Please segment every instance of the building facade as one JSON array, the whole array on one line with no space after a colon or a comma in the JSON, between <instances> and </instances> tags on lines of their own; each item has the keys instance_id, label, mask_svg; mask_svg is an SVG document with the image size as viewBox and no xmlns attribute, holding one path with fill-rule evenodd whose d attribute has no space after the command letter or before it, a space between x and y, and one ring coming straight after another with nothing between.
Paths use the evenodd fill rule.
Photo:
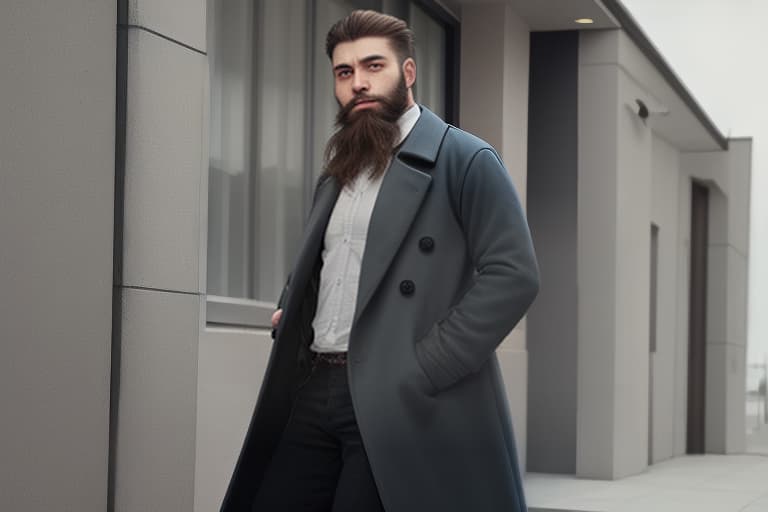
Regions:
<instances>
[{"instance_id":1,"label":"building facade","mask_svg":"<svg viewBox=\"0 0 768 512\"><path fill-rule=\"evenodd\" d=\"M695 450L726 454L743 450L743 422L750 140L725 140L618 2L611 0L418 1L124 0L97 6L85 0L67 0L54 4L14 1L0 6L0 37L3 59L0 142L0 286L7 291L0 300L0 407L3 412L0 508L12 510L216 510L223 495L257 396L271 344L269 319L295 251L336 108L323 38L330 24L353 8L375 8L406 18L417 33L417 99L454 123L497 147L527 208L542 271L542 293L530 314L498 348L523 468L611 479L637 473L656 461ZM586 30L573 22L580 17L594 20Z\"/></svg>"},{"instance_id":2,"label":"building facade","mask_svg":"<svg viewBox=\"0 0 768 512\"><path fill-rule=\"evenodd\" d=\"M528 213L544 277L541 295L529 313L527 345L530 359L528 407L528 470L600 478L619 478L640 472L649 464L687 453L737 453L745 451L744 398L751 140L725 140L643 36L625 25L625 30L532 33L528 190Z\"/></svg>"}]
</instances>

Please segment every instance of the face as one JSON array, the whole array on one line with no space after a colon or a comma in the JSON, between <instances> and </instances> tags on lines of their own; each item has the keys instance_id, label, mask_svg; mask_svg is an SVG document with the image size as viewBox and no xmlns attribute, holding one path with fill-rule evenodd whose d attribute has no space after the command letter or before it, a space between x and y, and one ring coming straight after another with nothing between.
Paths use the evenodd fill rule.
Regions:
<instances>
[{"instance_id":1,"label":"face","mask_svg":"<svg viewBox=\"0 0 768 512\"><path fill-rule=\"evenodd\" d=\"M401 66L387 38L383 37L365 37L356 40L340 43L334 48L332 59L336 99L342 107L354 102L353 111L381 108L375 97L380 96L387 97L394 91L402 77L408 90L408 107L413 105L412 85L415 81L415 62L410 58L406 59Z\"/></svg>"}]
</instances>

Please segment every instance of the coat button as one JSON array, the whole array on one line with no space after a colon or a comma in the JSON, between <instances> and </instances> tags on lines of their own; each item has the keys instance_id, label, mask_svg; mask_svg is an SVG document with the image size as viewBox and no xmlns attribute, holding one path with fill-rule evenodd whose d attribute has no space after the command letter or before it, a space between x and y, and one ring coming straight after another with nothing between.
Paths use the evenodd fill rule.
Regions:
<instances>
[{"instance_id":1,"label":"coat button","mask_svg":"<svg viewBox=\"0 0 768 512\"><path fill-rule=\"evenodd\" d=\"M419 248L424 252L431 252L434 248L434 242L433 238L427 236L419 239Z\"/></svg>"},{"instance_id":2,"label":"coat button","mask_svg":"<svg viewBox=\"0 0 768 512\"><path fill-rule=\"evenodd\" d=\"M405 296L409 296L413 294L415 290L415 285L413 281L409 280L405 280L400 283L400 290L401 294Z\"/></svg>"}]
</instances>

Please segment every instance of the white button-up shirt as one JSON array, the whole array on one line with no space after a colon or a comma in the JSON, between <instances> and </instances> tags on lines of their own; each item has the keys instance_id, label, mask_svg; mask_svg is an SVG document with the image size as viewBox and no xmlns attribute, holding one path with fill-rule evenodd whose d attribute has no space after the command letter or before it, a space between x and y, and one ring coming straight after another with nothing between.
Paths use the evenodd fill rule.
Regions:
<instances>
[{"instance_id":1,"label":"white button-up shirt","mask_svg":"<svg viewBox=\"0 0 768 512\"><path fill-rule=\"evenodd\" d=\"M350 331L355 312L361 267L370 219L383 179L383 174L372 181L367 170L362 170L350 184L344 187L340 193L326 229L322 253L323 263L320 278L317 310L313 321L314 341L310 348L318 352L347 352ZM408 135L417 121L421 113L418 105L412 105L398 120L400 131L399 145Z\"/></svg>"}]
</instances>

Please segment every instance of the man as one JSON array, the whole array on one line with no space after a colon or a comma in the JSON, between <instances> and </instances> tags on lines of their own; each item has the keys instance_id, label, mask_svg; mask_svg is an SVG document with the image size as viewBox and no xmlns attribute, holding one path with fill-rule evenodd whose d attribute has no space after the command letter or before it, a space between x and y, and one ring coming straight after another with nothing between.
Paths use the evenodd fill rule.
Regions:
<instances>
[{"instance_id":1,"label":"man","mask_svg":"<svg viewBox=\"0 0 768 512\"><path fill-rule=\"evenodd\" d=\"M298 257L273 319L276 335L266 374L246 439L221 510L226 511L268 511L509 512L526 510L509 415L495 348L522 317L538 292L538 273L527 224L510 179L495 151L485 142L443 122L429 110L415 104L412 91L416 78L412 34L403 21L371 11L355 11L332 27L326 40L339 104L338 130L329 142L325 173L319 182Z\"/></svg>"}]
</instances>

